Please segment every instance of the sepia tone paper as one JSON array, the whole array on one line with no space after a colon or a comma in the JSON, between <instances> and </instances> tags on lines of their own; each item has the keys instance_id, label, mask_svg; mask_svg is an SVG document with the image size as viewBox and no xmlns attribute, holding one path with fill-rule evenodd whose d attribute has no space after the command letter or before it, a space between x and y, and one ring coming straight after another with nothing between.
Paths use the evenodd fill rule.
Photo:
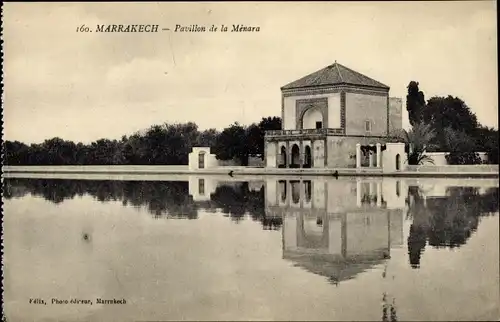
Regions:
<instances>
[{"instance_id":1,"label":"sepia tone paper","mask_svg":"<svg viewBox=\"0 0 500 322\"><path fill-rule=\"evenodd\" d=\"M188 174L187 165L120 164L124 156L109 152L111 162L101 164L55 165L56 169L29 160L15 165L22 174L4 175L3 242L3 318L7 321L147 321L186 320L479 320L498 319L498 179L394 179L336 178L317 175L308 179L293 173L284 179L252 173L238 177L232 171L210 175ZM399 106L402 129L411 128L406 103L409 82L417 81L426 98L451 95L464 101L483 126L498 129L497 22L495 1L412 2L247 2L3 3L3 121L2 140L36 147L65 140L88 147L125 141L137 133L147 133L154 125L195 123L199 130L221 131L235 123L247 126L266 117L284 117L282 87L330 65L350 69L388 86L391 102ZM304 114L311 101L297 102L297 110ZM298 207L292 206L295 189L300 189ZM172 153L169 147L162 147L157 154ZM33 170L35 165L45 169L43 175ZM97 172L87 170L94 165L103 166ZM361 162L354 153L349 163ZM164 174L151 174L160 166ZM482 165L489 172L498 168ZM130 149L142 149L130 143Z\"/></svg>"}]
</instances>

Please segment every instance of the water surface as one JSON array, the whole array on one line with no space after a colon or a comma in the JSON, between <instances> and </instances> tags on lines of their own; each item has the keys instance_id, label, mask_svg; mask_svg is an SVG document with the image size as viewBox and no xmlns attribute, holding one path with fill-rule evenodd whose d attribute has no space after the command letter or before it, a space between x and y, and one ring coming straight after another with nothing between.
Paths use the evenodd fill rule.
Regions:
<instances>
[{"instance_id":1,"label":"water surface","mask_svg":"<svg viewBox=\"0 0 500 322\"><path fill-rule=\"evenodd\" d=\"M11 178L4 181L4 300L7 321L135 321L168 320L367 320L371 321L422 320L490 320L499 318L499 261L498 182L486 180L414 180L354 178L271 179L240 182L234 179L213 176L201 177L185 176L169 181L64 180ZM52 299L71 299L90 300L92 304L52 304ZM126 304L96 304L98 299L125 299ZM30 299L44 299L48 305L29 304Z\"/></svg>"}]
</instances>

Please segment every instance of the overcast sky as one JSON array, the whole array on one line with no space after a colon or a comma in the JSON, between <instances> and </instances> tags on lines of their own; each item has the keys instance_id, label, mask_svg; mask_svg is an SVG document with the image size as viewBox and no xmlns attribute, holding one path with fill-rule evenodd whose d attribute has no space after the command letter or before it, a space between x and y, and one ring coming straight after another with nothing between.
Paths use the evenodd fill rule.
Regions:
<instances>
[{"instance_id":1,"label":"overcast sky","mask_svg":"<svg viewBox=\"0 0 500 322\"><path fill-rule=\"evenodd\" d=\"M497 127L498 110L497 89L496 2L490 1L465 2L353 3L328 2L308 3L86 3L4 3L4 139L35 143L55 136L75 141L88 142L101 138L119 138L155 124L194 121L203 129L211 127L222 128L235 121L246 124L257 121L263 116L280 116L281 106L280 87L336 61L392 87L389 95L403 98L405 105L406 87L410 80L418 81L427 98L436 95L451 95L461 97L476 114L482 124ZM165 31L154 33L77 33L75 28L84 24L94 29L97 24L142 24L158 24L162 28L175 28L176 24L201 26L242 24L261 27L259 33L176 33ZM407 116L404 112L404 125L408 125Z\"/></svg>"}]
</instances>

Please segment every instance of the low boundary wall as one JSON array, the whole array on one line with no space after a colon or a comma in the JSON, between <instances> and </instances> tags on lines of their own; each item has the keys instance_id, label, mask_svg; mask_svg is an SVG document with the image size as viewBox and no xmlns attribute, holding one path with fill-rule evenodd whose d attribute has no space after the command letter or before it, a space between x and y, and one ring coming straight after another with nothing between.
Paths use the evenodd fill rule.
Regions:
<instances>
[{"instance_id":1,"label":"low boundary wall","mask_svg":"<svg viewBox=\"0 0 500 322\"><path fill-rule=\"evenodd\" d=\"M139 175L167 175L186 174L227 175L231 176L242 175L253 175L314 176L341 176L406 177L455 177L470 178L474 177L499 178L498 165L449 166L408 166L407 170L394 172L384 172L376 168L372 169L340 168L336 169L328 168L267 168L236 166L220 167L190 170L187 166L135 166L6 166L2 167L3 173L56 174L81 174L82 176L90 174Z\"/></svg>"},{"instance_id":2,"label":"low boundary wall","mask_svg":"<svg viewBox=\"0 0 500 322\"><path fill-rule=\"evenodd\" d=\"M499 172L499 165L483 164L477 165L408 165L406 170L414 172Z\"/></svg>"}]
</instances>

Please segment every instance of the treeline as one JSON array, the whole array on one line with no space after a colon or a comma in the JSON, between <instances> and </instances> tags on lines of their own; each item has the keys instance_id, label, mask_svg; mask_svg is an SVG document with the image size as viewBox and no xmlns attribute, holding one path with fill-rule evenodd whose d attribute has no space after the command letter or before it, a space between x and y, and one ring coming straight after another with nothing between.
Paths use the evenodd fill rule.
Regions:
<instances>
[{"instance_id":1,"label":"treeline","mask_svg":"<svg viewBox=\"0 0 500 322\"><path fill-rule=\"evenodd\" d=\"M193 146L209 146L219 160L237 160L243 165L248 165L248 159L250 155L260 155L263 159L264 147L264 131L281 129L281 117L268 117L263 119L258 123L254 123L249 126L244 126L237 123L232 124L221 131L211 129L200 131L194 122L172 124L154 125L144 131L137 132L130 136L124 136L119 140L100 139L89 144L77 143L63 139L58 137L46 140L42 143L28 145L18 141L7 141L3 143L4 164L11 165L184 165L188 164L188 156Z\"/></svg>"},{"instance_id":2,"label":"treeline","mask_svg":"<svg viewBox=\"0 0 500 322\"><path fill-rule=\"evenodd\" d=\"M420 145L425 145L427 152L451 152L447 157L449 164L471 164L482 163L477 152L487 152L489 163L498 164L499 144L498 130L481 125L474 114L464 101L457 97L450 96L444 97L433 97L426 101L424 93L419 88L419 82L413 81L408 84L408 92L406 106L409 116L409 121L413 128L426 129L413 140L420 141Z\"/></svg>"}]
</instances>

